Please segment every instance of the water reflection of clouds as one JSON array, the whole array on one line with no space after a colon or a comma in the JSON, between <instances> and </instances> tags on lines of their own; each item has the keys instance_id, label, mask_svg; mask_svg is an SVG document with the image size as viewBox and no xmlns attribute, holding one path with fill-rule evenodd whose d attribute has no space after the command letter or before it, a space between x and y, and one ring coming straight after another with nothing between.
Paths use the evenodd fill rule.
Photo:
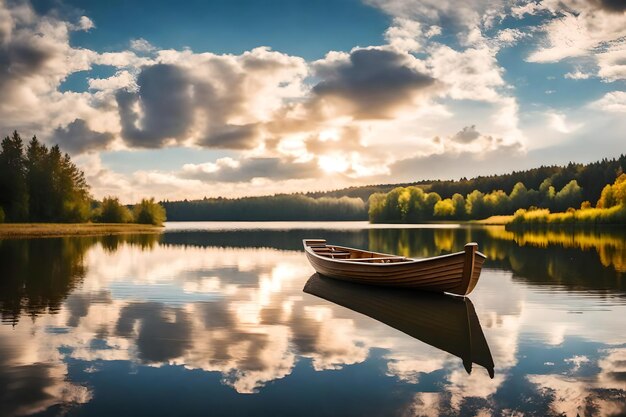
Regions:
<instances>
[{"instance_id":1,"label":"water reflection of clouds","mask_svg":"<svg viewBox=\"0 0 626 417\"><path fill-rule=\"evenodd\" d=\"M598 365L598 373L584 379L572 375L532 374L525 377L540 394L549 396L554 411L567 413L593 402L603 413L618 409L614 399L624 395L625 352L619 320L603 321L607 311L598 310L598 298L569 295L556 297L516 281L511 271L486 269L478 290L471 296L496 363L496 377L492 380L481 367L468 376L457 358L411 338L394 329L346 309L302 293L302 286L312 271L301 253L266 249L206 248L156 244L150 251L122 243L114 252L97 245L90 248L85 257L86 276L81 286L66 299L59 313L20 321L16 327L0 326L0 386L15 387L26 381L31 397L16 388L4 392L0 401L2 415L27 414L61 403L83 404L93 398L89 387L68 381L67 360L72 359L92 363L88 372L98 372L107 361L122 360L157 368L169 365L220 373L222 382L240 393L260 392L266 384L290 376L301 359L308 358L314 371L336 370L371 359L372 348L382 348L383 372L401 383L413 384L418 391L427 377L437 379L440 392L417 392L405 410L408 414L459 413L471 398L476 416L500 408L493 399L499 389L513 378L513 369L525 360L519 340L529 337L541 345L563 346L571 336L583 336L607 347L589 359ZM609 305L615 315L623 316L626 310L623 304ZM50 332L51 328L70 328L66 331ZM571 314L572 309L584 314Z\"/></svg>"}]
</instances>

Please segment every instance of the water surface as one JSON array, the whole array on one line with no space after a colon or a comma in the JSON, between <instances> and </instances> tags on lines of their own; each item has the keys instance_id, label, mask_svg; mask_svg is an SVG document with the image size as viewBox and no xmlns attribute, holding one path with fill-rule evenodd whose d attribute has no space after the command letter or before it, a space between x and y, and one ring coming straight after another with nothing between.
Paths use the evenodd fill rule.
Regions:
<instances>
[{"instance_id":1,"label":"water surface","mask_svg":"<svg viewBox=\"0 0 626 417\"><path fill-rule=\"evenodd\" d=\"M163 235L152 235L0 240L0 415L138 416L207 415L285 416L538 415L624 415L626 400L626 234L623 230L510 233L499 227L371 225L360 222L338 223L172 223ZM449 296L397 295L319 284L301 250L301 238L326 238L329 242L419 258L459 251L467 241L476 241L488 257L478 286L466 302Z\"/></svg>"}]
</instances>

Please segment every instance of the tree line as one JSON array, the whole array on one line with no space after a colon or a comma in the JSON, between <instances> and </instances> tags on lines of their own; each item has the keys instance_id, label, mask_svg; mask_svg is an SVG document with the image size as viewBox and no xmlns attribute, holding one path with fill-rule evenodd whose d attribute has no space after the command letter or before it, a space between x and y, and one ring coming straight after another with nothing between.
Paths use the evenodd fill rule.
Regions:
<instances>
[{"instance_id":1,"label":"tree line","mask_svg":"<svg viewBox=\"0 0 626 417\"><path fill-rule=\"evenodd\" d=\"M367 220L367 211L365 202L359 198L342 197L338 198L324 197L316 199L299 194L283 195L239 198L235 199L219 198L205 198L201 200L187 201L165 201L160 203L167 209L168 219L174 221L290 221L294 220L313 221Z\"/></svg>"},{"instance_id":2,"label":"tree line","mask_svg":"<svg viewBox=\"0 0 626 417\"><path fill-rule=\"evenodd\" d=\"M0 144L0 222L47 222L78 223L90 221L118 223L132 222L148 224L161 224L165 219L165 210L152 199L145 199L130 210L127 206L121 205L116 197L107 197L101 202L93 200L83 172L72 161L67 153L63 154L59 146L55 145L49 148L34 136L25 147L22 138L15 130L12 135L4 138Z\"/></svg>"},{"instance_id":3,"label":"tree line","mask_svg":"<svg viewBox=\"0 0 626 417\"><path fill-rule=\"evenodd\" d=\"M582 188L575 179L571 180L558 190L553 184L554 175L540 182L538 189L528 189L521 181L514 185L510 193L500 190L494 190L488 193L474 190L465 195L457 193L448 198L443 198L436 192L426 192L418 187L398 187L387 193L377 193L370 196L368 213L370 221L377 223L389 222L410 223L435 220L451 220L482 219L497 215L510 215L520 209L541 208L555 212L564 212L571 208L589 208L593 205L584 198L585 194ZM605 183L600 185L602 195L596 204L599 208L606 206L615 193L611 194L611 186L604 187Z\"/></svg>"},{"instance_id":4,"label":"tree line","mask_svg":"<svg viewBox=\"0 0 626 417\"><path fill-rule=\"evenodd\" d=\"M549 178L552 186L559 190L574 179L582 189L583 200L592 201L597 201L604 186L613 182L617 177L619 172L626 172L626 155L620 155L620 158L606 159L588 164L570 163L564 166L550 165L501 175L479 176L471 179L463 178L459 180L426 180L412 183L394 184L383 184L354 187L324 192L311 192L304 195L315 198L324 197L339 197L343 196L358 197L366 201L373 193L387 193L398 187L417 186L427 192L436 192L442 199L451 198L455 194L467 195L476 190L486 194L494 190L501 190L507 194L511 193L516 185L521 182L529 189L539 189L543 181Z\"/></svg>"},{"instance_id":5,"label":"tree line","mask_svg":"<svg viewBox=\"0 0 626 417\"><path fill-rule=\"evenodd\" d=\"M614 184L608 184L602 190L601 195L594 209L588 201L582 202L580 209L568 208L565 212L551 213L549 209L534 208L529 210L523 209L516 210L513 220L506 226L510 228L525 227L542 227L554 225L586 225L613 224L626 224L626 174L622 174L615 180Z\"/></svg>"}]
</instances>

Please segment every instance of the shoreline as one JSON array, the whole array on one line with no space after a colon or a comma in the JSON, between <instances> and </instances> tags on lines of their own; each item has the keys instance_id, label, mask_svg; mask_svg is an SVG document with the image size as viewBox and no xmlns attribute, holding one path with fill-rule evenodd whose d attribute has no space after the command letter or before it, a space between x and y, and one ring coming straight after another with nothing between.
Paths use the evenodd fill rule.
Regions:
<instances>
[{"instance_id":1,"label":"shoreline","mask_svg":"<svg viewBox=\"0 0 626 417\"><path fill-rule=\"evenodd\" d=\"M110 223L2 223L0 226L0 239L7 238L23 238L81 236L98 236L109 235L134 234L160 233L164 230L164 226L158 226L142 224Z\"/></svg>"}]
</instances>

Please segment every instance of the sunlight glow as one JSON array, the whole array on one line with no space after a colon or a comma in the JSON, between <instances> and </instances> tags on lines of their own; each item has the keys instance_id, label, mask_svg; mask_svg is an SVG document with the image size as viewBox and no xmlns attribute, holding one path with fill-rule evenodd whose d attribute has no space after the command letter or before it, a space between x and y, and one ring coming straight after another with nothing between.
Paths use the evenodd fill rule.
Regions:
<instances>
[{"instance_id":1,"label":"sunlight glow","mask_svg":"<svg viewBox=\"0 0 626 417\"><path fill-rule=\"evenodd\" d=\"M326 155L319 156L318 160L318 164L321 169L328 173L342 173L347 171L350 165L348 160L344 156L336 154Z\"/></svg>"}]
</instances>

